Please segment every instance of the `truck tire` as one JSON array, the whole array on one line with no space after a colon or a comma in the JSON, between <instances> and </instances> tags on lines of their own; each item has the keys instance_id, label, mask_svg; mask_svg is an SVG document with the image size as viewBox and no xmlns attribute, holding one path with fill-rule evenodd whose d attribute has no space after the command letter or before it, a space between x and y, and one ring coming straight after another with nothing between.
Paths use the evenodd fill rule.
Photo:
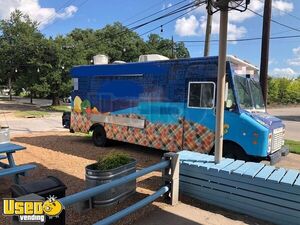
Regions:
<instances>
[{"instance_id":1,"label":"truck tire","mask_svg":"<svg viewBox=\"0 0 300 225\"><path fill-rule=\"evenodd\" d=\"M250 158L240 146L234 143L230 142L226 142L224 143L223 152L223 157L228 158L232 158L236 160L241 160L248 161L252 160Z\"/></svg>"},{"instance_id":2,"label":"truck tire","mask_svg":"<svg viewBox=\"0 0 300 225\"><path fill-rule=\"evenodd\" d=\"M107 139L105 129L104 130L103 126L99 125L94 128L92 138L95 146L101 147L105 147L107 143Z\"/></svg>"},{"instance_id":3,"label":"truck tire","mask_svg":"<svg viewBox=\"0 0 300 225\"><path fill-rule=\"evenodd\" d=\"M253 159L247 155L243 149L238 145L233 142L228 142L224 141L223 148L223 157L227 158L231 158L237 160L252 161ZM209 154L212 155L214 155L215 147L215 145L210 152Z\"/></svg>"}]
</instances>

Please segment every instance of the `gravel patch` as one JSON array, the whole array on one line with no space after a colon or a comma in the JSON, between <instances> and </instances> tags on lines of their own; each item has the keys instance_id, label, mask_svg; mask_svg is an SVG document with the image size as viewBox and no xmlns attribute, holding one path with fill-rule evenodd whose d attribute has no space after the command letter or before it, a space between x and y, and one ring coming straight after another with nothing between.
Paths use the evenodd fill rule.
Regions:
<instances>
[{"instance_id":1,"label":"gravel patch","mask_svg":"<svg viewBox=\"0 0 300 225\"><path fill-rule=\"evenodd\" d=\"M52 132L38 133L14 137L12 141L28 148L26 150L15 153L14 157L17 164L33 163L39 166L34 171L30 171L25 178L21 177L22 182L28 182L45 177L50 175L55 176L62 180L67 186L67 195L83 190L85 187L84 178L85 180L85 166L95 162L99 156L107 154L112 151L123 151L136 159L138 169L149 166L160 161L163 152L158 150L154 150L138 146L116 142L113 142L110 147L100 148L93 145L91 139L87 137L70 134L66 132L54 133ZM161 172L154 172L142 177L137 180L137 193L124 202L106 209L96 209L88 210L83 213L78 213L74 208L67 208L66 213L66 224L92 224L103 218L116 212L138 201L158 189L161 184ZM157 207L154 205L149 205L116 224L133 224L135 220ZM1 179L0 194L0 198L10 197L10 193L9 188L12 183L10 178ZM11 224L10 218L0 215L1 220L0 224ZM2 212L2 204L0 209Z\"/></svg>"}]
</instances>

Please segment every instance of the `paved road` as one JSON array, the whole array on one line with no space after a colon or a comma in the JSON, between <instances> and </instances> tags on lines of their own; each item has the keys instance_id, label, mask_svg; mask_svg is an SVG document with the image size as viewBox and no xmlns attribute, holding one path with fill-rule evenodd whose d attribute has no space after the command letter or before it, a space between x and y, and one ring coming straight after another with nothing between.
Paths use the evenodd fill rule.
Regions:
<instances>
[{"instance_id":1,"label":"paved road","mask_svg":"<svg viewBox=\"0 0 300 225\"><path fill-rule=\"evenodd\" d=\"M281 108L271 109L273 108L268 109L268 113L269 113L283 120L285 125L286 125L286 129L285 138L291 140L296 140L300 141L300 107L285 107Z\"/></svg>"},{"instance_id":2,"label":"paved road","mask_svg":"<svg viewBox=\"0 0 300 225\"><path fill-rule=\"evenodd\" d=\"M7 123L10 128L11 135L14 135L28 133L36 132L53 131L68 131L62 127L61 120L61 113L55 113L48 117L49 116L42 118L15 118L11 119L9 118L6 123Z\"/></svg>"}]
</instances>

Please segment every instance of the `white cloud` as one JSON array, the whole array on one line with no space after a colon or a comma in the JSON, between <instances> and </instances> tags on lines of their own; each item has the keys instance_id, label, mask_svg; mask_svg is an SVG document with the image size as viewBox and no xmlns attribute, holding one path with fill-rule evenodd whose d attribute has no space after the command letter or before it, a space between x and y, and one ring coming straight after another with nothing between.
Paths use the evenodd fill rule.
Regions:
<instances>
[{"instance_id":1,"label":"white cloud","mask_svg":"<svg viewBox=\"0 0 300 225\"><path fill-rule=\"evenodd\" d=\"M194 36L198 34L199 27L200 23L199 22L194 15L190 15L188 18L184 17L180 19L177 20L175 26L175 32L180 36Z\"/></svg>"},{"instance_id":2,"label":"white cloud","mask_svg":"<svg viewBox=\"0 0 300 225\"><path fill-rule=\"evenodd\" d=\"M277 8L278 10L280 15L284 14L284 12L288 12L288 13L293 11L294 7L293 3L291 2L280 0L276 0L278 1L274 1L272 4L276 11Z\"/></svg>"},{"instance_id":3,"label":"white cloud","mask_svg":"<svg viewBox=\"0 0 300 225\"><path fill-rule=\"evenodd\" d=\"M69 5L71 6L66 7L62 13L57 13L57 18L66 19L72 17L77 11L79 9L75 6L73 5Z\"/></svg>"},{"instance_id":4,"label":"white cloud","mask_svg":"<svg viewBox=\"0 0 300 225\"><path fill-rule=\"evenodd\" d=\"M300 57L300 46L297 48L293 48L292 50L295 55Z\"/></svg>"},{"instance_id":5,"label":"white cloud","mask_svg":"<svg viewBox=\"0 0 300 225\"><path fill-rule=\"evenodd\" d=\"M190 13L188 17L184 17L176 21L175 30L177 34L181 36L204 35L206 28L206 8L202 6L197 8L193 13ZM256 16L254 13L248 10L244 12L240 12L235 10L229 12L228 37L228 38L233 40L241 38L245 36L248 30L243 26L236 25L242 23L247 20ZM285 0L273 0L273 11L274 15L283 15L283 12L291 12L294 8L293 3ZM252 0L249 6L250 9L261 14L263 13L264 3L260 0ZM219 25L220 15L219 13L215 13L212 18L213 18L212 25L212 34L218 35L219 31ZM196 25L198 25L196 20L197 16L199 18L200 28L201 28L199 31Z\"/></svg>"},{"instance_id":6,"label":"white cloud","mask_svg":"<svg viewBox=\"0 0 300 225\"><path fill-rule=\"evenodd\" d=\"M241 26L237 26L237 25L231 22L231 20L229 20L228 29L228 39L231 40L235 40L244 37L247 31L245 27ZM217 34L219 34L219 29L220 25L219 23L220 19L220 15L221 14L217 13L213 15L212 20L212 29L211 31L212 35ZM206 31L206 16L202 16L200 20L200 25L203 35Z\"/></svg>"},{"instance_id":7,"label":"white cloud","mask_svg":"<svg viewBox=\"0 0 300 225\"><path fill-rule=\"evenodd\" d=\"M18 9L24 13L28 14L32 20L36 21L40 23L39 28L43 28L46 25L51 23L56 19L64 19L69 18L74 15L77 11L78 10L76 6L72 5L69 6L65 8L59 12L54 9L56 8L44 8L39 4L39 0L0 0L0 18L3 19L8 19L10 15L14 10Z\"/></svg>"},{"instance_id":8,"label":"white cloud","mask_svg":"<svg viewBox=\"0 0 300 225\"><path fill-rule=\"evenodd\" d=\"M167 3L169 4L163 4L162 9L163 10L164 10L172 6L172 3Z\"/></svg>"},{"instance_id":9,"label":"white cloud","mask_svg":"<svg viewBox=\"0 0 300 225\"><path fill-rule=\"evenodd\" d=\"M271 72L271 76L276 77L292 78L298 77L296 76L300 74L298 74L291 68L273 68L275 69Z\"/></svg>"},{"instance_id":10,"label":"white cloud","mask_svg":"<svg viewBox=\"0 0 300 225\"><path fill-rule=\"evenodd\" d=\"M300 46L297 48L292 49L294 56L295 57L291 59L287 59L289 60L287 61L289 65L294 66L300 66Z\"/></svg>"}]
</instances>

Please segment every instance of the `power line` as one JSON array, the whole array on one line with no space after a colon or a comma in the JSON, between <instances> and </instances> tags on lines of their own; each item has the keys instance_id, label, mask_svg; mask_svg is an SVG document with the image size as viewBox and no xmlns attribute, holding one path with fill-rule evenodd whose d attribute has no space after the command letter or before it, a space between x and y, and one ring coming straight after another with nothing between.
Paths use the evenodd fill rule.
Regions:
<instances>
[{"instance_id":1,"label":"power line","mask_svg":"<svg viewBox=\"0 0 300 225\"><path fill-rule=\"evenodd\" d=\"M201 3L201 4L196 7L196 8L192 8L192 9L186 12L185 13L178 16L162 24L161 25L154 28L146 32L139 35L140 36L142 36L151 32L159 28L161 28L166 25L177 19L182 17L187 14L196 9L198 7L199 7L205 3Z\"/></svg>"},{"instance_id":2,"label":"power line","mask_svg":"<svg viewBox=\"0 0 300 225\"><path fill-rule=\"evenodd\" d=\"M133 31L145 26L149 24L160 20L178 13L192 8L196 9L198 6L205 3L205 0L201 1L203 2L197 2L189 3L174 10L168 13L151 20L142 24L130 28L125 26L126 29L115 34L113 35L117 36L125 34L128 30ZM110 37L103 37L98 39L92 44L94 44L95 43L106 39ZM171 21L175 20L174 17L173 19L165 23L166 24L170 23ZM185 13L179 16L180 17L188 13L189 12L185 12ZM148 33L150 32L152 31L148 31ZM157 29L157 28L158 27L154 28ZM143 35L138 35L141 36ZM176 18L178 18L177 16ZM159 27L161 27L160 25Z\"/></svg>"},{"instance_id":3,"label":"power line","mask_svg":"<svg viewBox=\"0 0 300 225\"><path fill-rule=\"evenodd\" d=\"M183 0L179 2L178 2L175 4L171 6L164 9L158 11L147 16L133 22L129 24L125 25L126 26L130 26L137 23L138 22L142 21L153 16L158 14L164 11L166 11L188 0Z\"/></svg>"},{"instance_id":4,"label":"power line","mask_svg":"<svg viewBox=\"0 0 300 225\"><path fill-rule=\"evenodd\" d=\"M277 21L273 19L271 19L271 23L272 22L274 23L290 29L296 31L300 32L300 29L295 28L290 26ZM256 15L259 16L263 18L263 14L262 16L261 14L254 11L249 8L247 9Z\"/></svg>"},{"instance_id":5,"label":"power line","mask_svg":"<svg viewBox=\"0 0 300 225\"><path fill-rule=\"evenodd\" d=\"M58 20L54 22L53 23L48 25L49 26L46 26L42 29L40 30L43 31L47 29L51 26L57 23L58 21ZM78 6L77 5L78 11L80 7L81 7L89 1L90 0L86 0L84 1L80 4ZM75 0L71 1L73 2L77 1ZM54 16L55 18L55 15Z\"/></svg>"},{"instance_id":6,"label":"power line","mask_svg":"<svg viewBox=\"0 0 300 225\"><path fill-rule=\"evenodd\" d=\"M132 16L129 16L131 17L124 19L126 20L122 22L124 23L131 20L131 19L135 18L144 13L149 11L151 9L155 8L157 6L162 4L165 0L161 0L161 1L158 2L160 3L156 3L141 11Z\"/></svg>"},{"instance_id":7,"label":"power line","mask_svg":"<svg viewBox=\"0 0 300 225\"><path fill-rule=\"evenodd\" d=\"M272 8L276 9L287 15L296 19L300 21L300 17L298 17L283 10L277 7L272 4ZM265 3L261 0L256 0L262 3Z\"/></svg>"},{"instance_id":8,"label":"power line","mask_svg":"<svg viewBox=\"0 0 300 225\"><path fill-rule=\"evenodd\" d=\"M197 4L198 6L198 3L196 4L192 2L193 3L189 3L170 12L164 15L158 17L149 21L134 27L133 27L129 29L134 30L149 24L157 21L170 16L178 13L189 9L196 6Z\"/></svg>"},{"instance_id":9,"label":"power line","mask_svg":"<svg viewBox=\"0 0 300 225\"><path fill-rule=\"evenodd\" d=\"M76 1L77 0L67 0L66 2L59 7L58 8L55 12L53 12L55 13L44 20L40 22L42 23L46 23L50 21L56 17L56 13L60 12L60 11L68 5L69 5Z\"/></svg>"},{"instance_id":10,"label":"power line","mask_svg":"<svg viewBox=\"0 0 300 225\"><path fill-rule=\"evenodd\" d=\"M229 39L228 42L240 42L251 41L260 40L263 38L261 37L254 37L252 38L236 39ZM296 38L300 38L300 35L292 35L288 36L280 36L270 37L270 40L287 39ZM176 42L193 43L203 43L206 41L202 40L189 41L179 40L181 41L176 41ZM213 39L215 40L211 40L211 42L216 42L220 41L217 39Z\"/></svg>"}]
</instances>

